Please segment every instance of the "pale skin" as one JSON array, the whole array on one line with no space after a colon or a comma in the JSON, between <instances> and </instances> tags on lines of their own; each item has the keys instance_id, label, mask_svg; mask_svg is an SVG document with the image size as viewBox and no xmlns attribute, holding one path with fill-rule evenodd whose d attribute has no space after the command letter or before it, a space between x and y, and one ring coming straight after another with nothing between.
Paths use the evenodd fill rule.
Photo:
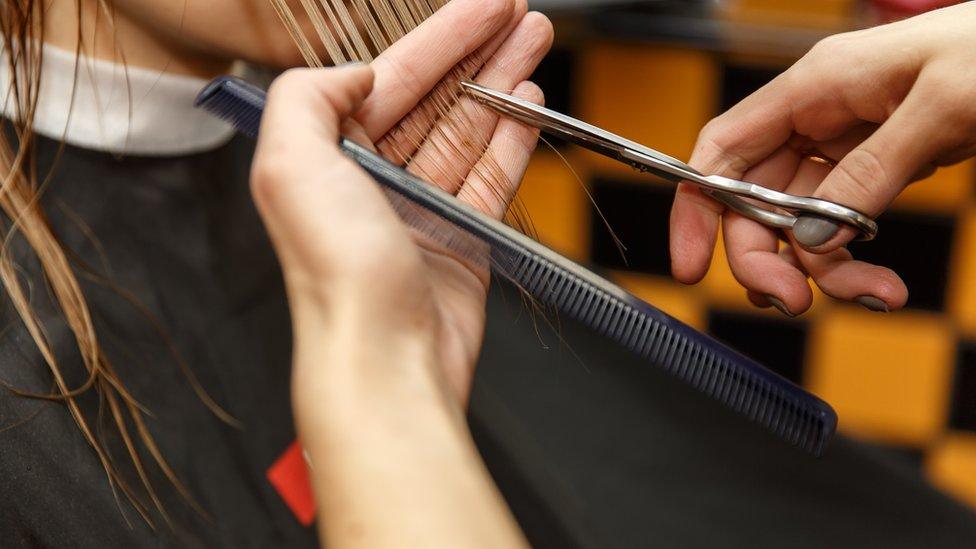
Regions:
<instances>
[{"instance_id":1,"label":"pale skin","mask_svg":"<svg viewBox=\"0 0 976 549\"><path fill-rule=\"evenodd\" d=\"M784 74L706 126L700 135L691 163L698 170L746 180L799 195L810 195L838 202L875 217L884 211L911 181L930 173L937 166L950 165L976 155L976 74L971 70L976 60L976 3L970 2L886 26L834 36L820 43ZM844 247L854 236L854 230L808 225L786 247L779 249L776 233L750 220L729 212L690 186L680 186L671 218L672 268L675 278L685 283L697 283L707 272L721 222L728 261L737 280L746 288L750 300L759 307L775 306L791 316L805 312L812 304L810 281L834 298L857 302L872 310L894 310L905 306L909 290L895 272L854 259ZM836 168L802 159L801 152L812 147L838 162Z\"/></svg>"},{"instance_id":2,"label":"pale skin","mask_svg":"<svg viewBox=\"0 0 976 549\"><path fill-rule=\"evenodd\" d=\"M339 153L336 143L340 134L366 144L378 143L458 62L476 51L488 60L477 80L541 104L542 91L527 79L552 45L552 27L543 15L528 12L525 0L455 0L368 66L289 71L273 84L251 177L254 196L281 261L292 312L294 337L293 402L299 435L310 456L323 544L336 547L382 546L515 547L526 545L521 533L485 469L467 431L464 414L485 322L487 274L410 236L372 179ZM172 0L115 0L115 40L94 31L97 0L83 0L83 47L87 53L133 65L204 77L222 74L238 57L275 66L300 65L300 58L265 0L187 0L185 8ZM488 215L501 218L518 188L538 133L462 102L457 108L472 114L472 132L483 136L505 180L489 184L477 175L484 158L462 158L421 149L407 168L420 173L438 173L438 163L472 172L461 184L432 180ZM68 50L76 46L78 18L71 0L54 0L47 18L47 41Z\"/></svg>"}]
</instances>

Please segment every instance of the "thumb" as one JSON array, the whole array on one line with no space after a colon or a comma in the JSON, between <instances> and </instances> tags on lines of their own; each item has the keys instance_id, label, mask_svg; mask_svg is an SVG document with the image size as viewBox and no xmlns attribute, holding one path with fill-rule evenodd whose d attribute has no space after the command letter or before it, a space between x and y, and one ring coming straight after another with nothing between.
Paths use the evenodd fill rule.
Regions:
<instances>
[{"instance_id":1,"label":"thumb","mask_svg":"<svg viewBox=\"0 0 976 549\"><path fill-rule=\"evenodd\" d=\"M365 235L402 245L402 241L390 236L401 230L398 219L378 186L372 185L367 173L339 151L338 141L342 125L349 122L372 88L373 72L367 65L330 69L309 69L289 71L273 83L263 117L261 132L252 168L251 183L254 199L286 271L316 277L338 265L353 265L349 258L363 257L359 249Z\"/></svg>"},{"instance_id":2,"label":"thumb","mask_svg":"<svg viewBox=\"0 0 976 549\"><path fill-rule=\"evenodd\" d=\"M916 86L886 122L867 139L841 159L820 185L813 196L843 205L873 217L882 213L907 185L940 151L945 137L945 123L936 97L920 86ZM804 247L817 253L827 253L843 246L859 234L856 229L829 219L813 216L800 216L793 228L794 238Z\"/></svg>"},{"instance_id":3,"label":"thumb","mask_svg":"<svg viewBox=\"0 0 976 549\"><path fill-rule=\"evenodd\" d=\"M292 145L301 138L324 139L334 142L338 140L340 125L360 108L373 88L374 72L369 65L357 63L328 69L292 69L277 78L270 88L262 126L261 140L273 142L280 139Z\"/></svg>"},{"instance_id":4,"label":"thumb","mask_svg":"<svg viewBox=\"0 0 976 549\"><path fill-rule=\"evenodd\" d=\"M259 208L270 214L284 213L316 197L322 207L330 205L332 194L323 192L324 188L358 187L350 182L359 178L339 175L358 168L339 151L338 141L342 124L356 112L372 89L374 72L367 64L330 69L295 69L287 71L272 84L262 120L261 129L252 169L252 189Z\"/></svg>"}]
</instances>

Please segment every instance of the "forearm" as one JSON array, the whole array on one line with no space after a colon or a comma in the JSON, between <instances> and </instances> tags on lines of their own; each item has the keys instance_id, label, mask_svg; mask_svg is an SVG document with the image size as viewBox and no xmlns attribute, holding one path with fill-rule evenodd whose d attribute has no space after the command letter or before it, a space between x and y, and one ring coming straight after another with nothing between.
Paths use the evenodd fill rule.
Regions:
<instances>
[{"instance_id":1,"label":"forearm","mask_svg":"<svg viewBox=\"0 0 976 549\"><path fill-rule=\"evenodd\" d=\"M486 470L471 439L463 415L454 398L432 373L435 352L425 343L400 333L386 339L373 327L361 337L347 324L326 338L299 340L296 356L296 375L316 371L314 386L296 386L296 415L300 437L311 459L313 488L318 504L323 543L330 547L392 547L415 546L475 547L516 547L525 545L522 535ZM376 342L374 346L364 347L366 341Z\"/></svg>"}]
</instances>

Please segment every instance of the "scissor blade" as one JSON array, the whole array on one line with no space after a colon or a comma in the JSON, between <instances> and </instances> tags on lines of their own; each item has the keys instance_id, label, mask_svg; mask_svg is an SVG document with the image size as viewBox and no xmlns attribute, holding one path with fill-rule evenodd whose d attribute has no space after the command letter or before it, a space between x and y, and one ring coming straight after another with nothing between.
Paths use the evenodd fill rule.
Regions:
<instances>
[{"instance_id":1,"label":"scissor blade","mask_svg":"<svg viewBox=\"0 0 976 549\"><path fill-rule=\"evenodd\" d=\"M475 99L503 115L520 121L550 134L626 164L643 171L649 171L672 181L678 181L686 179L697 179L701 174L681 161L635 142L569 116L500 91L485 87L469 81L462 81L461 85L463 90Z\"/></svg>"}]
</instances>

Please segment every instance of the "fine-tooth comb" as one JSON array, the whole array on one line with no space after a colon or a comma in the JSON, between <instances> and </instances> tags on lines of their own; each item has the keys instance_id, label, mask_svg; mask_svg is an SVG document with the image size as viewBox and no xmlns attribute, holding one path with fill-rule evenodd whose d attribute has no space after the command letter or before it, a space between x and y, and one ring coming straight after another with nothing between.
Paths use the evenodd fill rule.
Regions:
<instances>
[{"instance_id":1,"label":"fine-tooth comb","mask_svg":"<svg viewBox=\"0 0 976 549\"><path fill-rule=\"evenodd\" d=\"M339 149L354 160L382 186L406 224L462 256L490 268L497 275L514 282L540 303L550 306L637 354L649 363L662 368L716 400L769 429L778 436L814 455L821 456L835 430L837 417L830 405L748 358L671 317L606 280L504 224L477 211L358 144L342 138ZM212 82L199 95L196 105L233 124L240 132L256 138L266 99L264 91L235 77L222 77Z\"/></svg>"}]
</instances>

